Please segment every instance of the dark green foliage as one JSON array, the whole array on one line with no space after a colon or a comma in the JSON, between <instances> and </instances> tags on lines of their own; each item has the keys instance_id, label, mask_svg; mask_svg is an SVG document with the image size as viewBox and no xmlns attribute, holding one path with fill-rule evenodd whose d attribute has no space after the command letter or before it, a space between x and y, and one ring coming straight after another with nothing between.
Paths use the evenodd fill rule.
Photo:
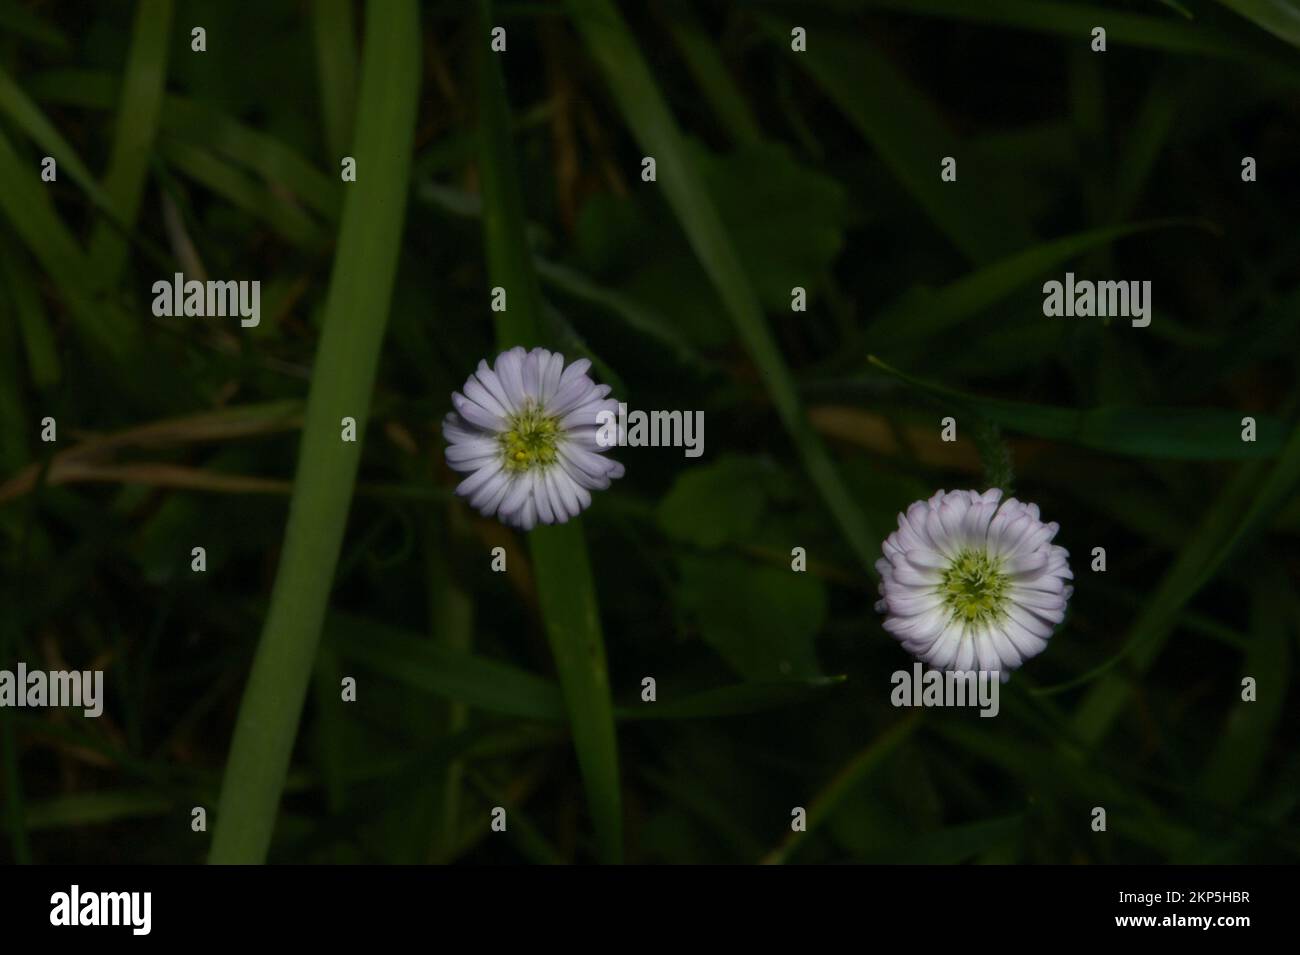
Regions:
<instances>
[{"instance_id":1,"label":"dark green foliage","mask_svg":"<svg viewBox=\"0 0 1300 955\"><path fill-rule=\"evenodd\" d=\"M364 88L366 48L414 60L415 38L352 1L235 3L0 2L0 665L105 670L105 716L0 708L0 862L202 862L228 808L218 857L294 862L1296 862L1300 857L1297 665L1300 629L1300 179L1300 8L1291 1L812 0L420 4L417 115L402 115L401 76ZM1003 687L1000 716L890 706L891 674L912 664L878 622L873 562L900 509L940 488L983 488L991 480L1040 505L1070 553L1077 591L1049 649ZM704 411L706 449L620 448L628 472L575 523L524 538L470 512L453 494L438 424L476 362L517 341L586 356L632 408ZM1063 275L1153 282L1153 322L1044 317L1042 285ZM153 281L202 276L262 281L262 323L151 315ZM365 440L334 457L345 398ZM490 53L487 23L508 28L508 53ZM508 314L489 311L491 286L510 287ZM358 183L339 181L342 156L358 156ZM492 806L508 808L507 834L488 830ZM208 807L209 832L190 831L191 807ZM958 442L940 442L940 419L957 418ZM1091 807L1107 808L1109 832L1091 831ZM1095 25L1108 27L1107 53L1088 48ZM192 27L207 28L207 53L190 51ZM808 29L807 53L790 50L792 27ZM58 444L40 441L44 417L58 420ZM226 774L237 717L246 741ZM808 832L791 833L792 808L808 810ZM942 157L957 158L957 182L940 180ZM44 156L58 159L57 182L40 181ZM190 571L193 546L206 548L207 572ZM657 182L641 181L644 155L656 156ZM339 700L346 676L358 679L357 702Z\"/></svg>"}]
</instances>

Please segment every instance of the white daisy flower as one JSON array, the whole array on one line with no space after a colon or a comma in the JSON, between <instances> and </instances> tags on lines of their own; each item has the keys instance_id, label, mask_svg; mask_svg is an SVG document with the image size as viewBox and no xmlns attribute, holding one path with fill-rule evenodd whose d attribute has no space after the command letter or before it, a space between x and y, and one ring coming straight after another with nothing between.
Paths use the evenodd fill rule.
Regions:
<instances>
[{"instance_id":1,"label":"white daisy flower","mask_svg":"<svg viewBox=\"0 0 1300 955\"><path fill-rule=\"evenodd\" d=\"M596 385L587 373L591 363L584 358L566 366L562 355L539 347L529 351L517 346L499 355L491 369L484 360L451 400L455 410L444 418L443 433L449 443L445 455L451 469L470 473L455 490L486 517L495 515L504 523L527 530L538 524L561 524L580 513L591 504L590 490L607 488L613 479L623 476L624 466L601 455L608 449L597 442L597 416L602 410L617 413L617 401L608 398L609 385Z\"/></svg>"},{"instance_id":2,"label":"white daisy flower","mask_svg":"<svg viewBox=\"0 0 1300 955\"><path fill-rule=\"evenodd\" d=\"M985 492L941 490L928 500L915 502L899 517L898 529L883 542L884 557L875 564L881 577L879 611L888 615L883 625L915 657L942 671L999 671L1004 683L1010 672L1044 650L1054 627L1063 620L1073 578L1066 549L1051 542L1059 530L1057 523L1042 523L1037 506L1010 498L1001 502L1002 491L996 489Z\"/></svg>"}]
</instances>

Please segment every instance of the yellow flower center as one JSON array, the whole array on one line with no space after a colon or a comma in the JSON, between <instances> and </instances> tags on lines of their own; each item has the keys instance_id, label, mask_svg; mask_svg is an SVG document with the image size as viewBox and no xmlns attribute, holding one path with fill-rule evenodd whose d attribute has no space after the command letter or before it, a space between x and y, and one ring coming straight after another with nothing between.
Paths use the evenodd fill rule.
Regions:
<instances>
[{"instance_id":1,"label":"yellow flower center","mask_svg":"<svg viewBox=\"0 0 1300 955\"><path fill-rule=\"evenodd\" d=\"M1011 578L1002 570L1002 561L991 557L982 550L963 550L943 574L939 589L945 605L956 620L968 624L993 621L1001 617L1005 609L1006 592Z\"/></svg>"},{"instance_id":2,"label":"yellow flower center","mask_svg":"<svg viewBox=\"0 0 1300 955\"><path fill-rule=\"evenodd\" d=\"M560 426L557 418L543 414L539 407L530 402L519 412L507 418L508 429L498 437L502 452L505 470L516 472L524 472L536 467L549 465L556 460Z\"/></svg>"}]
</instances>

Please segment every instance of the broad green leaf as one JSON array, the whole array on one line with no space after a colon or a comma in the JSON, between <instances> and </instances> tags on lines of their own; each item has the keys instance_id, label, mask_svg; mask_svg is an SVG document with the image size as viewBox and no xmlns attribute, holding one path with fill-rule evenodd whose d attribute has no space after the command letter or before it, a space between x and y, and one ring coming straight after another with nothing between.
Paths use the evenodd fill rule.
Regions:
<instances>
[{"instance_id":1,"label":"broad green leaf","mask_svg":"<svg viewBox=\"0 0 1300 955\"><path fill-rule=\"evenodd\" d=\"M678 601L697 621L702 639L716 650L735 671L750 681L804 680L822 677L813 642L825 622L826 598L824 582L810 574L793 573L786 567L756 566L742 559L726 556L694 557L679 558L681 578Z\"/></svg>"},{"instance_id":2,"label":"broad green leaf","mask_svg":"<svg viewBox=\"0 0 1300 955\"><path fill-rule=\"evenodd\" d=\"M725 455L711 463L683 471L658 505L657 518L660 527L670 538L689 542L701 548L714 548L726 543L748 539L756 530L765 506L780 475L770 464L759 459L732 455Z\"/></svg>"}]
</instances>

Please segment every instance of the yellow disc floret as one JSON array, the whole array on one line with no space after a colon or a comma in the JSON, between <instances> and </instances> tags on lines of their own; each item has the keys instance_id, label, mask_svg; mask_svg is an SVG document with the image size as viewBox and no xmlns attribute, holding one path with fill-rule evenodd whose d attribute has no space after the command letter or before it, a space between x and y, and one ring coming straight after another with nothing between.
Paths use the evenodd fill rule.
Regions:
<instances>
[{"instance_id":1,"label":"yellow disc floret","mask_svg":"<svg viewBox=\"0 0 1300 955\"><path fill-rule=\"evenodd\" d=\"M508 471L523 472L552 464L556 460L560 429L559 420L542 412L540 407L530 402L521 411L507 417L508 429L498 437L502 451L504 468Z\"/></svg>"},{"instance_id":2,"label":"yellow disc floret","mask_svg":"<svg viewBox=\"0 0 1300 955\"><path fill-rule=\"evenodd\" d=\"M968 549L960 552L943 574L939 589L945 606L957 622L968 624L994 621L1003 616L1009 577L1002 569L1002 561L991 557L985 551Z\"/></svg>"}]
</instances>

